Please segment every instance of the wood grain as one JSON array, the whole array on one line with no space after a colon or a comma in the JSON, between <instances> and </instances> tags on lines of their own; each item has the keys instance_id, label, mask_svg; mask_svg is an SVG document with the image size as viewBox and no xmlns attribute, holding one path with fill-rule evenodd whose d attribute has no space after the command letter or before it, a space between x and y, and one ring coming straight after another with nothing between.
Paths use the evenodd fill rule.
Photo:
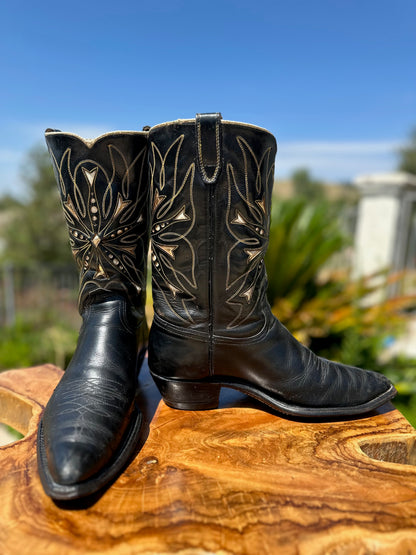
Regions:
<instances>
[{"instance_id":1,"label":"wood grain","mask_svg":"<svg viewBox=\"0 0 416 555\"><path fill-rule=\"evenodd\" d=\"M220 409L204 412L187 412L170 409L162 403L145 367L141 377L143 410L150 425L141 450L122 476L102 496L87 501L58 506L44 494L36 470L36 429L42 410L61 375L59 368L48 366L0 373L0 420L15 427L26 435L22 440L0 448L0 553L4 555L49 553L70 554L89 553L104 554L232 554L360 554L395 555L416 553L416 432L391 404L365 417L343 421L306 421L284 418L241 395L233 392L222 394Z\"/></svg>"}]
</instances>

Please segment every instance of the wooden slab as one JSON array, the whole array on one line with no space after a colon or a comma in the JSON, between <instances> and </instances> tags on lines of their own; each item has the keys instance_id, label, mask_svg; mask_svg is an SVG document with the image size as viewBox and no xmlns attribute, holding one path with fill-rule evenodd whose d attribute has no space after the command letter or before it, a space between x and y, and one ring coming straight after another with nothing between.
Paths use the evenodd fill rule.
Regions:
<instances>
[{"instance_id":1,"label":"wooden slab","mask_svg":"<svg viewBox=\"0 0 416 555\"><path fill-rule=\"evenodd\" d=\"M187 412L170 409L162 403L145 367L141 377L143 408L150 426L142 448L124 474L103 495L87 502L57 505L44 494L36 470L36 430L41 412L62 373L58 368L48 365L0 374L0 420L26 434L24 439L0 448L0 551L1 555L74 554L86 553L105 554L268 554L395 555L416 553L416 432L391 404L366 417L347 421L306 421L284 418L237 393L223 394L220 409L204 412Z\"/></svg>"}]
</instances>

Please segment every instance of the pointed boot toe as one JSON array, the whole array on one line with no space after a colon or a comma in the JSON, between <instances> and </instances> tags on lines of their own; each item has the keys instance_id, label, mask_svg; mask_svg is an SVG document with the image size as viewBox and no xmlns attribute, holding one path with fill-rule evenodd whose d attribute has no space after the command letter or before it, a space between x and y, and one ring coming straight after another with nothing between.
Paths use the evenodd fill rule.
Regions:
<instances>
[{"instance_id":1,"label":"pointed boot toe","mask_svg":"<svg viewBox=\"0 0 416 555\"><path fill-rule=\"evenodd\" d=\"M84 443L67 441L53 443L50 453L48 453L48 464L52 478L58 483L66 486L77 484L83 482L98 472L101 467L100 459L94 447Z\"/></svg>"},{"instance_id":2,"label":"pointed boot toe","mask_svg":"<svg viewBox=\"0 0 416 555\"><path fill-rule=\"evenodd\" d=\"M371 371L367 371L371 378L368 379L365 388L365 398L368 399L376 398L377 399L384 399L389 400L394 397L397 393L396 389L389 379L382 374Z\"/></svg>"},{"instance_id":3,"label":"pointed boot toe","mask_svg":"<svg viewBox=\"0 0 416 555\"><path fill-rule=\"evenodd\" d=\"M44 417L39 425L37 443L37 450L38 470L45 493L55 500L72 500L89 496L105 489L122 471L135 453L140 439L142 428L142 414L135 408L128 418L127 426L122 436L118 433L111 435L107 429L105 433L98 434L97 426L93 426L96 434L93 439L89 432L80 435L78 440L72 438L67 440L63 439L64 433L55 435L56 429L52 430L48 427L48 420ZM88 442L84 441L88 437Z\"/></svg>"}]
</instances>

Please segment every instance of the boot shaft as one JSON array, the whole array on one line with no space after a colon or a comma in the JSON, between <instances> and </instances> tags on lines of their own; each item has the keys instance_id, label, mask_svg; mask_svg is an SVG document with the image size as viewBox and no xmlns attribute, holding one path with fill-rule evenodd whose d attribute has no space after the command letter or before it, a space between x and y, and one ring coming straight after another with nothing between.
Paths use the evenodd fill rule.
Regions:
<instances>
[{"instance_id":1,"label":"boot shaft","mask_svg":"<svg viewBox=\"0 0 416 555\"><path fill-rule=\"evenodd\" d=\"M201 334L243 336L255 334L264 324L264 303L267 281L263 260L268 241L276 143L274 137L264 129L242 123L222 121L219 114L197 115L196 120L180 120L159 125L151 129L149 135L149 168L152 191L152 240L153 294L156 317L166 322Z\"/></svg>"},{"instance_id":2,"label":"boot shaft","mask_svg":"<svg viewBox=\"0 0 416 555\"><path fill-rule=\"evenodd\" d=\"M48 129L45 134L47 145L52 158L54 170L68 227L71 249L80 271L80 283L79 304L80 312L92 299L103 298L120 293L128 297L134 306L143 309L145 300L147 251L149 238L149 199L147 153L147 132L114 132L103 135L94 140L86 140L76 135Z\"/></svg>"}]
</instances>

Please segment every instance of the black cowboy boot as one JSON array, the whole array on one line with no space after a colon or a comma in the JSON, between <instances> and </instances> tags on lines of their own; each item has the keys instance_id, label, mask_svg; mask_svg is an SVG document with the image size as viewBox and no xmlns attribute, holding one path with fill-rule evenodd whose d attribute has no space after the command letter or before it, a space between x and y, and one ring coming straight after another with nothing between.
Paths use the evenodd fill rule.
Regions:
<instances>
[{"instance_id":1,"label":"black cowboy boot","mask_svg":"<svg viewBox=\"0 0 416 555\"><path fill-rule=\"evenodd\" d=\"M352 415L369 411L394 397L395 389L385 377L376 373L322 359L300 344L272 314L266 298L267 280L263 259L267 248L276 146L275 138L265 130L251 125L221 120L220 114L203 114L192 120L180 120L152 127L149 134L149 160L153 202L152 231L153 293L155 316L149 339L149 363L152 374L167 404L175 408L192 410L216 408L221 386L240 390L287 414L306 417Z\"/></svg>"},{"instance_id":2,"label":"black cowboy boot","mask_svg":"<svg viewBox=\"0 0 416 555\"><path fill-rule=\"evenodd\" d=\"M147 329L144 312L146 279L146 267L149 233L149 208L147 152L147 132L112 132L90 141L73 134L47 129L46 140L52 158L67 223L72 251L80 270L79 308L83 321L75 354L46 407L38 432L38 467L43 486L47 494L56 499L73 499L91 494L109 483L123 468L137 447L141 426L141 414L136 405L137 380L146 347Z\"/></svg>"}]
</instances>

